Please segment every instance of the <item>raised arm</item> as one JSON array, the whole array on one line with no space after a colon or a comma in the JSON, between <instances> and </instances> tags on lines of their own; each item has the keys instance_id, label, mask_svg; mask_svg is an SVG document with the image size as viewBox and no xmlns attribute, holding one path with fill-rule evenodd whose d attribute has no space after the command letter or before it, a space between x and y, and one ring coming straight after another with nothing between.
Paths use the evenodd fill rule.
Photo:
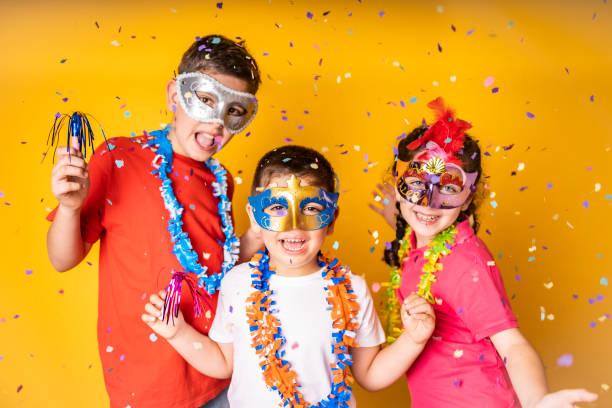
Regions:
<instances>
[{"instance_id":1,"label":"raised arm","mask_svg":"<svg viewBox=\"0 0 612 408\"><path fill-rule=\"evenodd\" d=\"M47 247L49 259L56 270L63 272L77 265L87 255L92 245L83 241L81 233L80 211L87 196L90 182L89 178L88 167L78 147L78 139L73 137L69 153L65 146L58 148L57 153L58 161L52 171L51 185L53 194L57 198L59 205L54 219L48 231L47 238Z\"/></svg>"},{"instance_id":2,"label":"raised arm","mask_svg":"<svg viewBox=\"0 0 612 408\"><path fill-rule=\"evenodd\" d=\"M522 334L518 328L513 328L498 333L490 337L499 354L506 362L506 368L513 386L521 403L524 408L556 408L575 407L574 403L593 401L597 399L597 395L583 389L565 390L549 394L546 378L543 365L536 351Z\"/></svg>"},{"instance_id":3,"label":"raised arm","mask_svg":"<svg viewBox=\"0 0 612 408\"><path fill-rule=\"evenodd\" d=\"M427 341L433 332L435 324L435 317L433 309L428 302L417 294L413 294L405 299L401 307L401 316L404 327L402 334L390 345L384 348L378 347L357 347L351 349L353 360L352 372L357 382L365 389L369 391L377 391L391 385L406 372L424 348Z\"/></svg>"},{"instance_id":4,"label":"raised arm","mask_svg":"<svg viewBox=\"0 0 612 408\"><path fill-rule=\"evenodd\" d=\"M233 343L217 343L185 322L181 312L179 310L179 316L167 322L160 320L165 297L165 291L150 296L150 301L145 306L146 313L142 314L142 320L158 334L167 340L170 345L192 366L200 372L211 377L222 379L231 377L233 369Z\"/></svg>"}]
</instances>

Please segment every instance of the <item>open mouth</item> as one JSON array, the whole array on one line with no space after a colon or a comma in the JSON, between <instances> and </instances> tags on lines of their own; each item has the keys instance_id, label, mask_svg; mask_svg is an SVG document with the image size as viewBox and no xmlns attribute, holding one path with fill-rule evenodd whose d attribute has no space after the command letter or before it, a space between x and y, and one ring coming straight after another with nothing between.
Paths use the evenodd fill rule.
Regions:
<instances>
[{"instance_id":1,"label":"open mouth","mask_svg":"<svg viewBox=\"0 0 612 408\"><path fill-rule=\"evenodd\" d=\"M416 218L423 223L427 225L429 225L435 223L440 217L441 216L423 214L415 211Z\"/></svg>"},{"instance_id":2,"label":"open mouth","mask_svg":"<svg viewBox=\"0 0 612 408\"><path fill-rule=\"evenodd\" d=\"M215 143L215 137L205 132L196 132L195 137L195 139L198 145L202 150L209 151L213 150L216 148Z\"/></svg>"},{"instance_id":3,"label":"open mouth","mask_svg":"<svg viewBox=\"0 0 612 408\"><path fill-rule=\"evenodd\" d=\"M293 253L297 253L301 252L305 249L306 245L306 241L301 239L281 239L280 242L282 247L286 252Z\"/></svg>"}]
</instances>

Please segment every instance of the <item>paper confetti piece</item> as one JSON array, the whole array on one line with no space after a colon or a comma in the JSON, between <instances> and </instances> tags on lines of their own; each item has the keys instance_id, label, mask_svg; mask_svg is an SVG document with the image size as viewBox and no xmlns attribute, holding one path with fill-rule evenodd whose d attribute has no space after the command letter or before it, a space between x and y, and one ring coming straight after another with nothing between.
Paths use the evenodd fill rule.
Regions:
<instances>
[{"instance_id":1,"label":"paper confetti piece","mask_svg":"<svg viewBox=\"0 0 612 408\"><path fill-rule=\"evenodd\" d=\"M588 200L585 200L582 205L585 209L588 209L589 208L589 204Z\"/></svg>"},{"instance_id":2,"label":"paper confetti piece","mask_svg":"<svg viewBox=\"0 0 612 408\"><path fill-rule=\"evenodd\" d=\"M490 87L494 83L495 79L493 76L488 76L490 77L485 78L483 82L483 83L486 88Z\"/></svg>"},{"instance_id":3,"label":"paper confetti piece","mask_svg":"<svg viewBox=\"0 0 612 408\"><path fill-rule=\"evenodd\" d=\"M535 117L535 115L534 114L530 112L526 112L527 117L530 119L536 118Z\"/></svg>"},{"instance_id":4,"label":"paper confetti piece","mask_svg":"<svg viewBox=\"0 0 612 408\"><path fill-rule=\"evenodd\" d=\"M119 42L116 40L114 40L109 43L112 45L118 47L120 46Z\"/></svg>"},{"instance_id":5,"label":"paper confetti piece","mask_svg":"<svg viewBox=\"0 0 612 408\"><path fill-rule=\"evenodd\" d=\"M573 355L571 354L564 354L558 358L557 361L557 365L561 367L570 367L573 363Z\"/></svg>"},{"instance_id":6,"label":"paper confetti piece","mask_svg":"<svg viewBox=\"0 0 612 408\"><path fill-rule=\"evenodd\" d=\"M116 163L117 168L122 168L124 165L124 161L122 160L115 160L115 165Z\"/></svg>"},{"instance_id":7,"label":"paper confetti piece","mask_svg":"<svg viewBox=\"0 0 612 408\"><path fill-rule=\"evenodd\" d=\"M608 278L604 277L602 277L600 281L600 284L604 286L607 286L608 284Z\"/></svg>"},{"instance_id":8,"label":"paper confetti piece","mask_svg":"<svg viewBox=\"0 0 612 408\"><path fill-rule=\"evenodd\" d=\"M154 342L158 340L158 338L155 333L151 333L149 337L150 341Z\"/></svg>"},{"instance_id":9,"label":"paper confetti piece","mask_svg":"<svg viewBox=\"0 0 612 408\"><path fill-rule=\"evenodd\" d=\"M112 352L114 349L112 346L107 346L106 351L108 353Z\"/></svg>"},{"instance_id":10,"label":"paper confetti piece","mask_svg":"<svg viewBox=\"0 0 612 408\"><path fill-rule=\"evenodd\" d=\"M463 350L462 350L457 349L456 351L455 349L453 356L455 357L453 358L458 358L462 357L463 353Z\"/></svg>"},{"instance_id":11,"label":"paper confetti piece","mask_svg":"<svg viewBox=\"0 0 612 408\"><path fill-rule=\"evenodd\" d=\"M31 275L33 274L33 270L27 270L25 271L26 275Z\"/></svg>"},{"instance_id":12,"label":"paper confetti piece","mask_svg":"<svg viewBox=\"0 0 612 408\"><path fill-rule=\"evenodd\" d=\"M338 241L334 241L334 242L333 246L332 246L334 250L337 250L339 247L339 243Z\"/></svg>"},{"instance_id":13,"label":"paper confetti piece","mask_svg":"<svg viewBox=\"0 0 612 408\"><path fill-rule=\"evenodd\" d=\"M373 282L371 288L373 293L378 293L378 292L381 288L381 284L378 282Z\"/></svg>"}]
</instances>

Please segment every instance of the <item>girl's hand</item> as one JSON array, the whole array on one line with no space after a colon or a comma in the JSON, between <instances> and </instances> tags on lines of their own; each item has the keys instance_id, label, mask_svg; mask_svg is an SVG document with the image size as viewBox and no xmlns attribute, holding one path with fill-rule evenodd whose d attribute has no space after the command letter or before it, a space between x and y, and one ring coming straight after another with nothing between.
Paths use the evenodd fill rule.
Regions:
<instances>
[{"instance_id":1,"label":"girl's hand","mask_svg":"<svg viewBox=\"0 0 612 408\"><path fill-rule=\"evenodd\" d=\"M380 200L383 207L380 208L372 203L368 204L371 209L383 217L388 224L394 229L396 228L396 219L398 212L396 205L395 188L386 182L377 184L378 191L372 191L374 201Z\"/></svg>"},{"instance_id":2,"label":"girl's hand","mask_svg":"<svg viewBox=\"0 0 612 408\"><path fill-rule=\"evenodd\" d=\"M162 312L164 301L166 295L165 291L160 291L159 294L154 294L150 296L150 301L145 306L146 313L142 314L141 318L155 332L167 340L171 339L176 336L178 332L182 330L185 326L185 322L182 314L179 309L179 316L174 318L171 316L168 323L162 320Z\"/></svg>"},{"instance_id":3,"label":"girl's hand","mask_svg":"<svg viewBox=\"0 0 612 408\"><path fill-rule=\"evenodd\" d=\"M545 395L535 406L534 408L573 408L577 407L574 403L581 402L591 402L597 400L598 395L590 392L584 389L567 389Z\"/></svg>"},{"instance_id":4,"label":"girl's hand","mask_svg":"<svg viewBox=\"0 0 612 408\"><path fill-rule=\"evenodd\" d=\"M401 307L401 317L405 332L409 335L414 342L418 344L424 344L429 339L433 332L435 325L435 314L432 306L423 298L414 293L405 299Z\"/></svg>"},{"instance_id":5,"label":"girl's hand","mask_svg":"<svg viewBox=\"0 0 612 408\"><path fill-rule=\"evenodd\" d=\"M52 193L58 201L60 206L66 210L75 211L79 211L83 205L88 194L90 182L88 170L88 166L83 157L79 149L79 143L77 137L72 137L71 144L68 152L66 146L58 147L57 152L58 160L52 171L51 182Z\"/></svg>"}]
</instances>

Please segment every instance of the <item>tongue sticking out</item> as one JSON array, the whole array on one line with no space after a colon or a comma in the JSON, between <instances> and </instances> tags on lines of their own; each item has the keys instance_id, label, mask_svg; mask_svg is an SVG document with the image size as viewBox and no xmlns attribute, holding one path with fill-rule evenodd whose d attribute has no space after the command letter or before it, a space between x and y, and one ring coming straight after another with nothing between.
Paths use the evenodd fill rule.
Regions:
<instances>
[{"instance_id":1,"label":"tongue sticking out","mask_svg":"<svg viewBox=\"0 0 612 408\"><path fill-rule=\"evenodd\" d=\"M197 132L196 135L196 140L200 146L205 147L203 148L208 148L212 147L215 143L215 142L214 138L210 137L210 136L203 132Z\"/></svg>"}]
</instances>

